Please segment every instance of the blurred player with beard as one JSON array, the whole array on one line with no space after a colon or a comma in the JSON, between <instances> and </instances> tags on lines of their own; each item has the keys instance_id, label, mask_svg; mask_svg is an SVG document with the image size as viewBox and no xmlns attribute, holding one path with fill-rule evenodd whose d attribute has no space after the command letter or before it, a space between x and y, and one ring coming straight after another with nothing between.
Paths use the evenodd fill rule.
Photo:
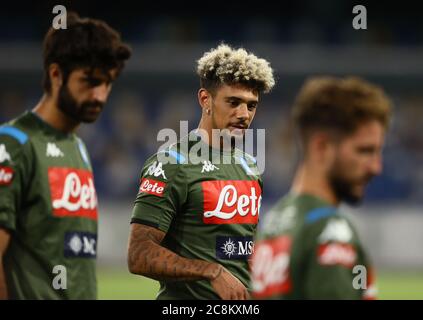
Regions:
<instances>
[{"instance_id":1,"label":"blurred player with beard","mask_svg":"<svg viewBox=\"0 0 423 320\"><path fill-rule=\"evenodd\" d=\"M74 133L81 123L92 123L98 118L106 102L113 83L131 54L130 48L121 42L120 35L103 21L79 17L73 13L68 15L67 29L49 29L44 40L44 95L32 111L28 111L0 127L0 297L14 299L96 299L97 293L96 277L97 201L90 161L84 143ZM60 274L66 276L55 284L54 277ZM54 270L59 265L65 267L65 274L62 268Z\"/></svg>"},{"instance_id":2,"label":"blurred player with beard","mask_svg":"<svg viewBox=\"0 0 423 320\"><path fill-rule=\"evenodd\" d=\"M249 261L258 220L262 189L261 176L254 158L229 143L242 138L254 118L261 93L270 91L274 84L273 71L266 60L261 59L241 48L235 49L223 44L205 54L198 62L197 72L200 78L200 88L198 92L198 100L203 112L198 129L163 151L173 162L160 160L161 152L157 153L147 160L142 171L139 191L133 211L128 253L128 265L130 272L161 281L158 299L248 299L250 288ZM201 151L197 161L192 161L193 150Z\"/></svg>"},{"instance_id":3,"label":"blurred player with beard","mask_svg":"<svg viewBox=\"0 0 423 320\"><path fill-rule=\"evenodd\" d=\"M308 80L300 91L293 109L293 118L300 140L302 158L293 181L291 191L280 200L263 219L263 227L259 233L252 264L254 294L256 298L283 299L376 299L374 271L354 227L347 216L338 209L342 201L355 205L362 200L366 186L371 179L382 172L382 150L385 134L390 118L391 102L380 88L361 79L352 77L346 78L318 77ZM358 286L353 284L359 269L353 273L354 266L363 266L367 277L360 273L367 282L357 281Z\"/></svg>"}]
</instances>

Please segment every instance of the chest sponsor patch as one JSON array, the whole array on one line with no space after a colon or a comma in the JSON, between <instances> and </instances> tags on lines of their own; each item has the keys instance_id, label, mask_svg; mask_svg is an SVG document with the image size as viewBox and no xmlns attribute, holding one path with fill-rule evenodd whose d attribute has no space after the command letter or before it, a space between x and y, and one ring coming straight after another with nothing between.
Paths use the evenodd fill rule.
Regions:
<instances>
[{"instance_id":1,"label":"chest sponsor patch","mask_svg":"<svg viewBox=\"0 0 423 320\"><path fill-rule=\"evenodd\" d=\"M356 250L353 245L347 243L331 242L330 243L320 244L317 249L317 258L319 264L328 266L333 265L341 265L347 268L352 268L355 264L357 256Z\"/></svg>"},{"instance_id":2,"label":"chest sponsor patch","mask_svg":"<svg viewBox=\"0 0 423 320\"><path fill-rule=\"evenodd\" d=\"M219 259L229 260L232 259L243 260L247 260L253 252L254 248L254 244L252 236L246 237L216 236L216 257Z\"/></svg>"},{"instance_id":3,"label":"chest sponsor patch","mask_svg":"<svg viewBox=\"0 0 423 320\"><path fill-rule=\"evenodd\" d=\"M260 241L256 243L255 249L252 260L252 279L254 295L258 298L263 298L278 294L285 294L290 292L292 288L292 284L289 272L290 253L292 241L290 237L285 235L272 239Z\"/></svg>"},{"instance_id":4,"label":"chest sponsor patch","mask_svg":"<svg viewBox=\"0 0 423 320\"><path fill-rule=\"evenodd\" d=\"M97 250L97 234L90 233L86 232L79 232L73 231L75 232L69 232L65 233L64 246L64 256L68 258L80 257L87 258L95 258Z\"/></svg>"},{"instance_id":5,"label":"chest sponsor patch","mask_svg":"<svg viewBox=\"0 0 423 320\"><path fill-rule=\"evenodd\" d=\"M97 198L93 180L93 176L90 170L58 167L50 167L48 170L48 177L52 201L53 215L59 217L83 217L95 220L97 220Z\"/></svg>"},{"instance_id":6,"label":"chest sponsor patch","mask_svg":"<svg viewBox=\"0 0 423 320\"><path fill-rule=\"evenodd\" d=\"M258 181L228 180L217 180L215 181L202 181L202 188L204 203L203 222L206 224L258 224L258 219L262 196L261 195L261 188Z\"/></svg>"},{"instance_id":7,"label":"chest sponsor patch","mask_svg":"<svg viewBox=\"0 0 423 320\"><path fill-rule=\"evenodd\" d=\"M12 182L14 175L14 171L11 167L5 166L0 166L0 185L8 185Z\"/></svg>"},{"instance_id":8,"label":"chest sponsor patch","mask_svg":"<svg viewBox=\"0 0 423 320\"><path fill-rule=\"evenodd\" d=\"M139 193L146 193L157 196L162 197L166 186L166 183L149 178L143 178L140 183Z\"/></svg>"}]
</instances>

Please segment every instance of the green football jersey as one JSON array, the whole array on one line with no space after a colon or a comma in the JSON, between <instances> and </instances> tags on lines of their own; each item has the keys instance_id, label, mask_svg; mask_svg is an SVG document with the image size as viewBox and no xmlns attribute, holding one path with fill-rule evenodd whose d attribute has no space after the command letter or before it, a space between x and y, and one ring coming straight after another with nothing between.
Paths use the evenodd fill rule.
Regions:
<instances>
[{"instance_id":1,"label":"green football jersey","mask_svg":"<svg viewBox=\"0 0 423 320\"><path fill-rule=\"evenodd\" d=\"M250 290L250 281L249 262L253 249L255 232L258 222L262 190L262 181L254 158L235 148L231 151L219 151L206 144L195 133L191 133L164 151L154 155L147 160L142 171L139 192L136 199L131 222L152 226L167 233L161 245L181 256L190 259L199 259L223 265ZM219 299L208 280L197 281L181 281L161 282L158 299ZM192 156L198 154L198 158Z\"/></svg>"},{"instance_id":2,"label":"green football jersey","mask_svg":"<svg viewBox=\"0 0 423 320\"><path fill-rule=\"evenodd\" d=\"M10 231L11 239L3 260L8 292L11 299L96 299L97 291L96 281L97 207L97 200L90 161L84 143L74 134L65 134L53 128L32 112L27 112L19 117L0 127L0 227Z\"/></svg>"},{"instance_id":3,"label":"green football jersey","mask_svg":"<svg viewBox=\"0 0 423 320\"><path fill-rule=\"evenodd\" d=\"M276 299L374 299L376 291L373 269L365 252L354 227L347 216L337 208L330 205L321 199L308 194L288 194L279 201L266 215L263 220L263 225L259 232L252 265L253 290L255 298Z\"/></svg>"}]
</instances>

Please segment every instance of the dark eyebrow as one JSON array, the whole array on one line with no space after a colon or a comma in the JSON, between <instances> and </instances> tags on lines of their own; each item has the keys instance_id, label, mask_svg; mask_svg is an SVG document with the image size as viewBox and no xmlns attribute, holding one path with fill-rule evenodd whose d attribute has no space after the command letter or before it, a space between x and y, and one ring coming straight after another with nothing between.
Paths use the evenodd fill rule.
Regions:
<instances>
[{"instance_id":1,"label":"dark eyebrow","mask_svg":"<svg viewBox=\"0 0 423 320\"><path fill-rule=\"evenodd\" d=\"M230 97L226 97L225 100L228 101L232 100L236 101L240 101L244 102L244 100L247 104L250 103L258 103L258 100L254 99L255 100L250 100L246 101L243 99L239 97L233 96L228 96Z\"/></svg>"},{"instance_id":2,"label":"dark eyebrow","mask_svg":"<svg viewBox=\"0 0 423 320\"><path fill-rule=\"evenodd\" d=\"M113 77L105 75L104 76L100 76L88 73L87 73L83 75L82 79L91 83L95 82L96 83L105 83L107 84L113 82Z\"/></svg>"},{"instance_id":3,"label":"dark eyebrow","mask_svg":"<svg viewBox=\"0 0 423 320\"><path fill-rule=\"evenodd\" d=\"M381 148L376 147L378 146L373 145L369 144L371 145L365 145L357 146L357 150L359 150L361 152L375 152L379 151L379 148L381 151Z\"/></svg>"},{"instance_id":4,"label":"dark eyebrow","mask_svg":"<svg viewBox=\"0 0 423 320\"><path fill-rule=\"evenodd\" d=\"M113 76L112 72L108 71L104 71L99 74L95 74L94 70L89 69L84 71L84 79L86 79L90 81L99 81L109 83L114 81L117 77L117 75Z\"/></svg>"}]
</instances>

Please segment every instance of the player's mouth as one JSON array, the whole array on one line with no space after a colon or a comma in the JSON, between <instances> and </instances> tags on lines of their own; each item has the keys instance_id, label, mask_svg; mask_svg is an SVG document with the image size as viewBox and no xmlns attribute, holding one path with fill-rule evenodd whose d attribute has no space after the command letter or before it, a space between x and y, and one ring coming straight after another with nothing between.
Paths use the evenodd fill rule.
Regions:
<instances>
[{"instance_id":1,"label":"player's mouth","mask_svg":"<svg viewBox=\"0 0 423 320\"><path fill-rule=\"evenodd\" d=\"M243 130L247 129L248 127L248 125L244 124L232 124L228 127L230 128L234 130L234 129Z\"/></svg>"},{"instance_id":2,"label":"player's mouth","mask_svg":"<svg viewBox=\"0 0 423 320\"><path fill-rule=\"evenodd\" d=\"M98 106L92 106L94 107L90 107L87 109L91 112L100 112L102 109L102 107Z\"/></svg>"},{"instance_id":3,"label":"player's mouth","mask_svg":"<svg viewBox=\"0 0 423 320\"><path fill-rule=\"evenodd\" d=\"M103 107L102 105L96 104L94 105L89 105L85 107L86 112L89 113L93 114L96 113L100 113L102 111Z\"/></svg>"}]
</instances>

